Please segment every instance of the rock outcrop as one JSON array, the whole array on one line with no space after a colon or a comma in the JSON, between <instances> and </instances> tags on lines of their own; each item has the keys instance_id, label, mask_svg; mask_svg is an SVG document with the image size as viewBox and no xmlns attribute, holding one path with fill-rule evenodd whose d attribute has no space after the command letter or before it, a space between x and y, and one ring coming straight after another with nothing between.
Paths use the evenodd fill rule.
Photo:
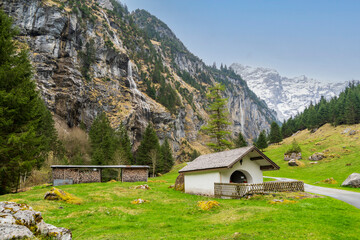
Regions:
<instances>
[{"instance_id":1,"label":"rock outcrop","mask_svg":"<svg viewBox=\"0 0 360 240\"><path fill-rule=\"evenodd\" d=\"M359 188L360 186L360 174L358 173L351 173L353 174L349 175L347 179L343 182L341 186L349 186Z\"/></svg>"},{"instance_id":2,"label":"rock outcrop","mask_svg":"<svg viewBox=\"0 0 360 240\"><path fill-rule=\"evenodd\" d=\"M130 14L124 6L113 0L80 1L18 0L20 1L0 0L0 7L14 19L14 24L20 28L20 35L18 40L28 46L35 73L34 78L46 104L51 111L65 120L70 127L82 124L89 128L97 114L105 111L111 122L113 128L117 128L122 123L127 127L135 151L140 141L143 132L149 123L153 124L161 141L166 138L170 140L175 151L179 150L182 142L199 142L198 131L208 118L205 111L207 102L205 96L207 88L220 81L227 86L226 95L229 99L228 106L232 123L232 131L235 135L241 131L249 139L255 138L261 130L269 128L271 121L276 120L275 112L269 110L265 103L256 97L243 80L232 71L221 71L207 66L197 57L190 53L165 24L147 12L140 11ZM166 84L167 88L172 88L180 100L172 110L161 99L162 88ZM151 82L154 70L160 64L162 71L159 77L164 79L163 83ZM152 88L155 96L149 97ZM134 24L128 20L134 19Z\"/></svg>"},{"instance_id":3,"label":"rock outcrop","mask_svg":"<svg viewBox=\"0 0 360 240\"><path fill-rule=\"evenodd\" d=\"M324 153L315 153L309 157L309 160L312 161L318 161L324 159L326 157Z\"/></svg>"},{"instance_id":4,"label":"rock outcrop","mask_svg":"<svg viewBox=\"0 0 360 240\"><path fill-rule=\"evenodd\" d=\"M0 202L0 240L21 239L28 239L33 238L37 235L40 235L44 237L48 237L52 239L63 240L72 240L72 235L70 230L63 228L59 228L52 225L44 222L40 212L35 211L29 206L25 204L20 204L13 202Z\"/></svg>"},{"instance_id":5,"label":"rock outcrop","mask_svg":"<svg viewBox=\"0 0 360 240\"><path fill-rule=\"evenodd\" d=\"M302 159L302 155L300 151L300 153L292 152L294 153L284 154L284 159L285 161L289 161L293 159L298 160Z\"/></svg>"}]
</instances>

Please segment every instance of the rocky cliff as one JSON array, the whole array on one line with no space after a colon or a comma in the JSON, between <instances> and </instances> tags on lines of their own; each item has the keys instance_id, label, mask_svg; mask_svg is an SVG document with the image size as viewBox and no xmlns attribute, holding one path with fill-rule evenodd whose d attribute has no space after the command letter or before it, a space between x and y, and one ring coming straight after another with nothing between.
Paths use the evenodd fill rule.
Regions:
<instances>
[{"instance_id":1,"label":"rocky cliff","mask_svg":"<svg viewBox=\"0 0 360 240\"><path fill-rule=\"evenodd\" d=\"M280 121L286 120L292 116L302 112L312 102L314 103L319 101L322 95L327 99L340 95L338 94L347 87L348 82L336 83L325 83L303 76L291 78L281 76L276 70L267 68L245 66L234 62L230 67L246 81L251 90L255 92L261 99L265 101L270 108L275 110Z\"/></svg>"},{"instance_id":2,"label":"rocky cliff","mask_svg":"<svg viewBox=\"0 0 360 240\"><path fill-rule=\"evenodd\" d=\"M229 99L229 108L234 136L241 130L249 140L254 138L260 130L269 128L269 123L275 119L275 113L268 109L265 103L257 98L242 79L232 71L214 69L207 66L198 58L190 53L170 29L162 22L145 11L127 12L127 8L114 0L88 0L76 1L54 0L0 0L0 5L14 20L20 31L19 41L29 48L30 57L34 67L34 78L49 109L66 121L70 127L82 124L89 128L95 117L102 111L106 112L114 129L124 122L136 149L147 123L153 123L161 140L166 137L172 140L174 151L180 151L184 144L201 151L206 151L198 131L207 120L205 95L208 87L219 81L227 86L226 95Z\"/></svg>"}]
</instances>

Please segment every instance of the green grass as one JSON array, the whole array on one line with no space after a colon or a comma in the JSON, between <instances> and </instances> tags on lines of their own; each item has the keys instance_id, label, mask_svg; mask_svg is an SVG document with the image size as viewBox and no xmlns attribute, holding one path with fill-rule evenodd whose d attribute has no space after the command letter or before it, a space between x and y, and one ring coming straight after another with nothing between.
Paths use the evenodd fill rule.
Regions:
<instances>
[{"instance_id":1,"label":"green grass","mask_svg":"<svg viewBox=\"0 0 360 240\"><path fill-rule=\"evenodd\" d=\"M360 192L359 188L340 187L342 183L351 173L360 172L360 132L352 136L342 133L347 127L356 130L360 130L360 125L344 126L333 127L328 124L322 127L314 133L305 130L292 137L286 139L279 145L273 145L266 149L264 153L281 167L279 171L274 171L264 172L265 176L284 177L297 179L313 185L336 188ZM303 158L301 161L306 166L298 167L290 167L284 159L284 154L291 144L294 137L302 149ZM320 161L312 166L307 158L316 152L324 152L330 156ZM335 184L325 184L320 181L332 177L339 183ZM349 166L345 165L352 164Z\"/></svg>"},{"instance_id":2,"label":"green grass","mask_svg":"<svg viewBox=\"0 0 360 240\"><path fill-rule=\"evenodd\" d=\"M72 229L74 239L236 239L358 239L359 234L360 210L343 202L330 198L318 198L296 199L297 194L286 194L270 195L238 200L216 199L221 205L209 211L202 211L197 206L198 201L214 199L209 197L191 195L176 191L168 187L173 184L177 175L177 170L182 166L177 166L175 171L155 179L149 179L156 182L149 182L150 190L133 189L141 183L98 183L64 186L60 188L84 200L82 205L74 205L61 202L43 200L44 193L51 187L39 187L27 192L0 196L0 201L16 199L16 201L29 204L36 210L41 211L46 222L57 226ZM272 199L293 199L297 203L289 204L269 204ZM151 201L140 205L131 205L131 201L138 198L142 198Z\"/></svg>"}]
</instances>

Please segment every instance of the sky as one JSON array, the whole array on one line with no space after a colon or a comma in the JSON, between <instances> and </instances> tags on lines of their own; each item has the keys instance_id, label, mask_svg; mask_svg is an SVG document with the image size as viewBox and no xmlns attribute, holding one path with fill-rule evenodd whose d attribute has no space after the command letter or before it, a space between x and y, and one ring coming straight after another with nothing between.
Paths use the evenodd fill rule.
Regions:
<instances>
[{"instance_id":1,"label":"sky","mask_svg":"<svg viewBox=\"0 0 360 240\"><path fill-rule=\"evenodd\" d=\"M341 82L355 79L360 81L360 1L356 0L300 0L294 1L286 0L119 0L127 5L130 12L136 9L145 9L167 24L190 51L204 61L208 65L212 65L215 61L219 68L220 63L230 65L235 62L255 67L264 67L276 69L282 76L293 77L303 75L325 82Z\"/></svg>"}]
</instances>

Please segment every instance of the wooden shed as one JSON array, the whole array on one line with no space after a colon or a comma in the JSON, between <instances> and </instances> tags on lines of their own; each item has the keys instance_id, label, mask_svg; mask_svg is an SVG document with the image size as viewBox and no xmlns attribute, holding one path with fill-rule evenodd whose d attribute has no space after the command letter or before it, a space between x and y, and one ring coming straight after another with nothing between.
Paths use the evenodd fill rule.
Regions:
<instances>
[{"instance_id":1,"label":"wooden shed","mask_svg":"<svg viewBox=\"0 0 360 240\"><path fill-rule=\"evenodd\" d=\"M51 165L52 171L53 185L55 186L69 184L90 183L97 182L101 182L102 176L102 169L121 169L121 182L135 182L142 181L147 182L148 176L148 172L150 167L145 165Z\"/></svg>"}]
</instances>

